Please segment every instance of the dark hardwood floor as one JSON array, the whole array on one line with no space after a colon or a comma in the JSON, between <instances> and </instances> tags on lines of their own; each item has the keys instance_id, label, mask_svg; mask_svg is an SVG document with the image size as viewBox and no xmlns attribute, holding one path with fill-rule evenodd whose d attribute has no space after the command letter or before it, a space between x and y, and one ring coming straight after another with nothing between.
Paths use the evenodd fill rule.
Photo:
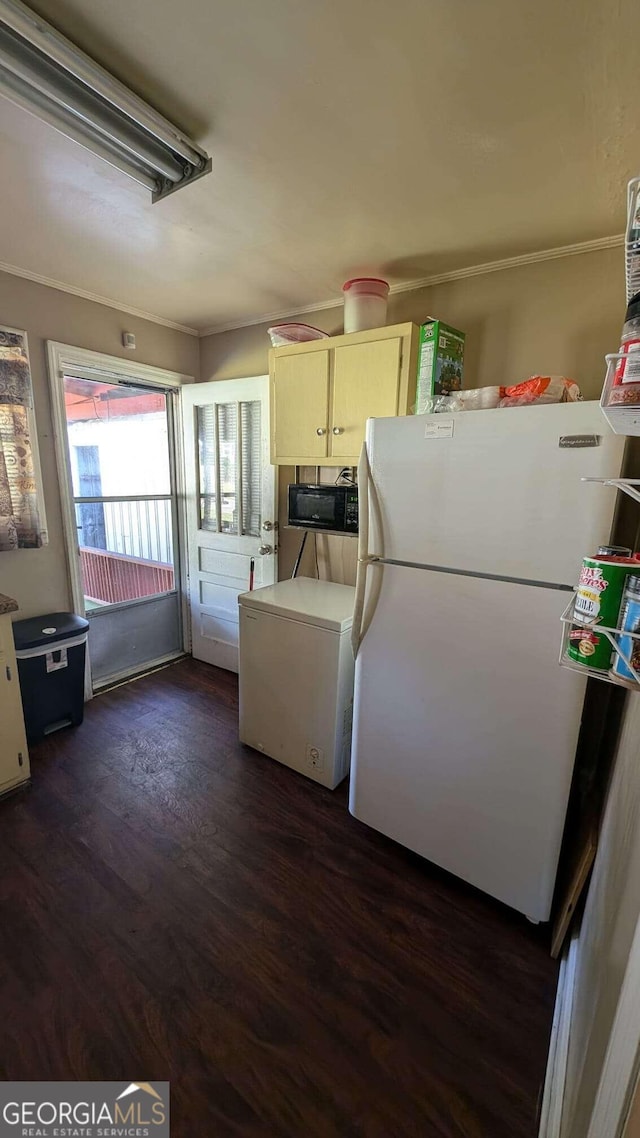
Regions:
<instances>
[{"instance_id":1,"label":"dark hardwood floor","mask_svg":"<svg viewBox=\"0 0 640 1138\"><path fill-rule=\"evenodd\" d=\"M512 913L445 875L349 817L345 787L332 793L236 742L237 688L235 676L188 660L94 699L82 727L59 732L32 749L33 789L0 802L0 866L1 1074L4 1079L171 1080L172 1135L182 1138L534 1138L557 977L543 934Z\"/></svg>"}]
</instances>

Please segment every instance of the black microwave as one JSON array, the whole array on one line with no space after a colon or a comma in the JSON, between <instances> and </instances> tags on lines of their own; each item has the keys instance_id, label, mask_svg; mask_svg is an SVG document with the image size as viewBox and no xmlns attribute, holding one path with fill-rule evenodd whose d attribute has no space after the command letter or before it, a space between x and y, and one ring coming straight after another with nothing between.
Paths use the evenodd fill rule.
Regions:
<instances>
[{"instance_id":1,"label":"black microwave","mask_svg":"<svg viewBox=\"0 0 640 1138\"><path fill-rule=\"evenodd\" d=\"M358 491L355 485L307 484L290 484L288 488L288 525L311 530L348 534L358 534Z\"/></svg>"}]
</instances>

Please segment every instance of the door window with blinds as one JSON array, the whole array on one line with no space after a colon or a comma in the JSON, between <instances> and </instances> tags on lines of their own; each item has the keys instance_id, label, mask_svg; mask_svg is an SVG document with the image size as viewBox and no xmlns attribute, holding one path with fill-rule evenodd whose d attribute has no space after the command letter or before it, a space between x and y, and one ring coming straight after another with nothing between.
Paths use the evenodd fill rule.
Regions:
<instances>
[{"instance_id":1,"label":"door window with blinds","mask_svg":"<svg viewBox=\"0 0 640 1138\"><path fill-rule=\"evenodd\" d=\"M199 529L242 536L259 536L261 528L261 401L219 403L196 407L199 467Z\"/></svg>"}]
</instances>

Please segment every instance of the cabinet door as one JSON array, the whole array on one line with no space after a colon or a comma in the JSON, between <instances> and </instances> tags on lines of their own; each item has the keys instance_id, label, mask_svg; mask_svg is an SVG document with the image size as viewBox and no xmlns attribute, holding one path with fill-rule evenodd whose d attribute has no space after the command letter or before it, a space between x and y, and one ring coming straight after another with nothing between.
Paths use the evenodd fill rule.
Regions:
<instances>
[{"instance_id":1,"label":"cabinet door","mask_svg":"<svg viewBox=\"0 0 640 1138\"><path fill-rule=\"evenodd\" d=\"M272 387L273 400L272 405L272 460L278 461L303 459L320 460L328 454L329 350L318 350L313 352L276 357L273 362Z\"/></svg>"},{"instance_id":2,"label":"cabinet door","mask_svg":"<svg viewBox=\"0 0 640 1138\"><path fill-rule=\"evenodd\" d=\"M6 617L0 617L0 793L29 778L29 763L20 692L10 619Z\"/></svg>"},{"instance_id":3,"label":"cabinet door","mask_svg":"<svg viewBox=\"0 0 640 1138\"><path fill-rule=\"evenodd\" d=\"M333 406L329 453L334 457L354 458L358 456L364 438L366 418L395 416L398 412L398 404L402 338L397 338L336 347L334 361Z\"/></svg>"}]
</instances>

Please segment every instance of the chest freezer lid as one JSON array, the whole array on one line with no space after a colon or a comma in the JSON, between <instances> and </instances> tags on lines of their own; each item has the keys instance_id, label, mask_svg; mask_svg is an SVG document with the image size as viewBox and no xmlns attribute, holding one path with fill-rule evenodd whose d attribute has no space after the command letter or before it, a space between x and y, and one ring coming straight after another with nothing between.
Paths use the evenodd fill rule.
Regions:
<instances>
[{"instance_id":1,"label":"chest freezer lid","mask_svg":"<svg viewBox=\"0 0 640 1138\"><path fill-rule=\"evenodd\" d=\"M242 594L237 598L242 607L249 608L339 632L345 632L351 628L356 590L351 586L311 578L297 577Z\"/></svg>"}]
</instances>

